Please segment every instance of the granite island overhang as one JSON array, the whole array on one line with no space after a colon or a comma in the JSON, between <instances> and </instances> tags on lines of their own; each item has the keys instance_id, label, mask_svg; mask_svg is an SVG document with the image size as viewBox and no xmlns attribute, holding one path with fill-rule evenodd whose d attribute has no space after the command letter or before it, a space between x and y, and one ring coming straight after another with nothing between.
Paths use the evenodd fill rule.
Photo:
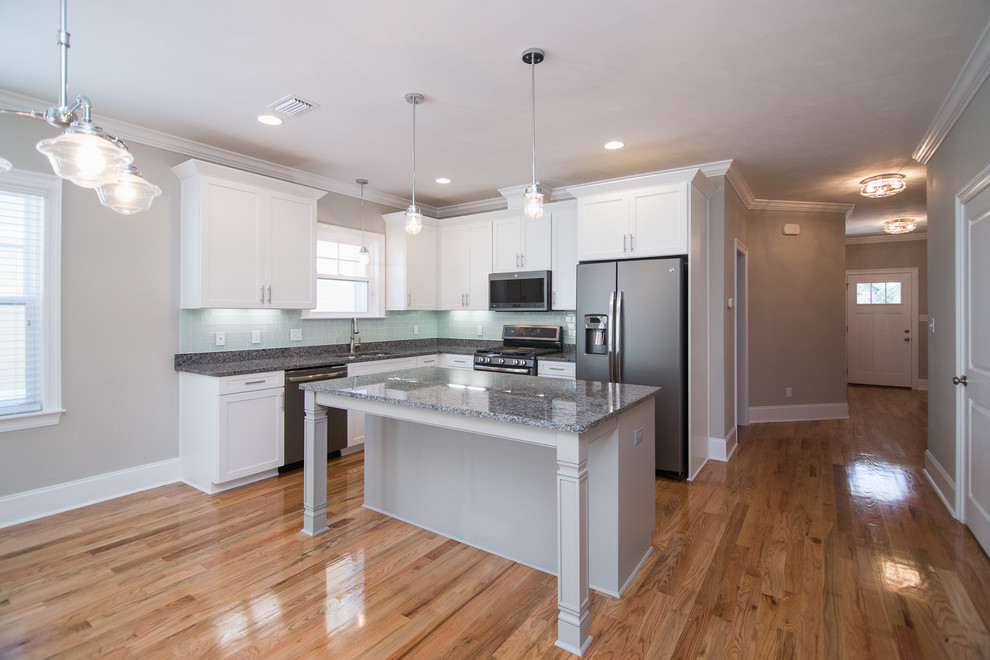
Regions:
<instances>
[{"instance_id":1,"label":"granite island overhang","mask_svg":"<svg viewBox=\"0 0 990 660\"><path fill-rule=\"evenodd\" d=\"M306 384L304 532L312 536L326 530L326 462L315 459L326 454L326 407L342 408L365 413L365 507L558 576L558 646L580 656L590 643L588 587L619 597L650 553L655 522L653 397L663 394L655 387L428 367Z\"/></svg>"}]
</instances>

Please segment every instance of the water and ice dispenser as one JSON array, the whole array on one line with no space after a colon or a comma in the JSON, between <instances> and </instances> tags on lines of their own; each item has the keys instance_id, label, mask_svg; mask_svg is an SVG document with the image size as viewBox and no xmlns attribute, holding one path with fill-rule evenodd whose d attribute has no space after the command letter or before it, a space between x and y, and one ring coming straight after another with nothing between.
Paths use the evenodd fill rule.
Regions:
<instances>
[{"instance_id":1,"label":"water and ice dispenser","mask_svg":"<svg viewBox=\"0 0 990 660\"><path fill-rule=\"evenodd\" d=\"M585 353L593 355L606 355L608 352L608 315L592 314L584 315L585 341Z\"/></svg>"}]
</instances>

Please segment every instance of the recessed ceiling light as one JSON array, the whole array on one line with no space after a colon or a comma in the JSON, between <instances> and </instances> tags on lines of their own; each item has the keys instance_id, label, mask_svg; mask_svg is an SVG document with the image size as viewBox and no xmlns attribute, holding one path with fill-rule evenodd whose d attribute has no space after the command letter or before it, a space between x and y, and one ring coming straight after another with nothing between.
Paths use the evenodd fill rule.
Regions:
<instances>
[{"instance_id":1,"label":"recessed ceiling light","mask_svg":"<svg viewBox=\"0 0 990 660\"><path fill-rule=\"evenodd\" d=\"M264 124L272 126L277 126L282 124L283 120L276 116L269 114L262 114L257 117L258 121Z\"/></svg>"},{"instance_id":2,"label":"recessed ceiling light","mask_svg":"<svg viewBox=\"0 0 990 660\"><path fill-rule=\"evenodd\" d=\"M447 184L451 183L452 179L445 177L440 177L435 180L437 184Z\"/></svg>"},{"instance_id":3,"label":"recessed ceiling light","mask_svg":"<svg viewBox=\"0 0 990 660\"><path fill-rule=\"evenodd\" d=\"M624 142L615 140L617 141L611 141L604 144L604 148L610 150L615 150L624 147Z\"/></svg>"}]
</instances>

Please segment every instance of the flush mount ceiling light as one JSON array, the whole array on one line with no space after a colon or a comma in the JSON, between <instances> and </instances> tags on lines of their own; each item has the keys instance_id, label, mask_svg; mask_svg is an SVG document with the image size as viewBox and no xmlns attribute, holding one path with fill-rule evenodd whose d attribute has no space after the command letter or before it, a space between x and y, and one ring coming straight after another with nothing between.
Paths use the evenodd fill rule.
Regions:
<instances>
[{"instance_id":1,"label":"flush mount ceiling light","mask_svg":"<svg viewBox=\"0 0 990 660\"><path fill-rule=\"evenodd\" d=\"M124 143L118 138L108 134L91 122L91 103L87 97L81 95L68 104L67 64L70 35L67 30L66 0L60 0L61 20L57 43L61 54L61 72L58 104L42 111L0 107L0 113L14 114L45 120L53 126L64 129L62 134L54 138L42 140L36 145L37 150L47 156L56 175L85 188L101 188L117 183L133 160ZM100 194L101 202L121 213L133 213L132 206L108 204ZM158 191L147 197L147 205L160 191L136 174L137 179ZM132 181L134 199L142 198L147 192L141 193ZM0 163L0 173L4 169Z\"/></svg>"},{"instance_id":2,"label":"flush mount ceiling light","mask_svg":"<svg viewBox=\"0 0 990 660\"><path fill-rule=\"evenodd\" d=\"M902 191L906 188L905 175L896 173L890 173L873 176L860 181L861 187L860 195L871 198L880 198L894 195Z\"/></svg>"},{"instance_id":3,"label":"flush mount ceiling light","mask_svg":"<svg viewBox=\"0 0 990 660\"><path fill-rule=\"evenodd\" d=\"M883 225L883 232L890 234L901 234L908 233L915 230L917 227L917 223L915 219L911 218L899 218L885 221Z\"/></svg>"},{"instance_id":4,"label":"flush mount ceiling light","mask_svg":"<svg viewBox=\"0 0 990 660\"><path fill-rule=\"evenodd\" d=\"M405 229L408 234L415 235L421 231L422 227L422 214L415 202L416 153L416 125L415 114L416 106L424 101L424 97L421 93L410 92L405 95L406 102L412 105L413 109L412 116L412 202L405 212Z\"/></svg>"},{"instance_id":5,"label":"flush mount ceiling light","mask_svg":"<svg viewBox=\"0 0 990 660\"><path fill-rule=\"evenodd\" d=\"M445 177L441 177L436 179L436 183L443 185L449 184L453 181L449 178Z\"/></svg>"},{"instance_id":6,"label":"flush mount ceiling light","mask_svg":"<svg viewBox=\"0 0 990 660\"><path fill-rule=\"evenodd\" d=\"M357 257L358 262L363 265L368 265L370 262L370 253L365 244L365 230L364 207L364 186L368 184L368 180L362 178L355 181L361 186L361 213L362 235L362 244Z\"/></svg>"},{"instance_id":7,"label":"flush mount ceiling light","mask_svg":"<svg viewBox=\"0 0 990 660\"><path fill-rule=\"evenodd\" d=\"M535 110L536 106L535 97L535 66L544 60L545 52L539 48L528 48L522 55L523 62L530 65L531 71L532 111L532 182L525 188L523 208L525 215L535 221L543 216L543 191L536 177L536 121Z\"/></svg>"},{"instance_id":8,"label":"flush mount ceiling light","mask_svg":"<svg viewBox=\"0 0 990 660\"><path fill-rule=\"evenodd\" d=\"M283 120L276 116L269 114L262 114L257 117L257 120L261 123L271 126L278 126L283 124Z\"/></svg>"},{"instance_id":9,"label":"flush mount ceiling light","mask_svg":"<svg viewBox=\"0 0 990 660\"><path fill-rule=\"evenodd\" d=\"M608 150L615 150L620 149L625 146L623 141L610 141L604 144L604 148Z\"/></svg>"},{"instance_id":10,"label":"flush mount ceiling light","mask_svg":"<svg viewBox=\"0 0 990 660\"><path fill-rule=\"evenodd\" d=\"M153 200L162 192L159 187L145 180L138 169L132 165L126 165L119 179L114 183L104 185L96 189L99 200L102 204L123 215L129 215L148 210Z\"/></svg>"},{"instance_id":11,"label":"flush mount ceiling light","mask_svg":"<svg viewBox=\"0 0 990 660\"><path fill-rule=\"evenodd\" d=\"M12 169L12 164L10 161L0 157L0 174L8 172Z\"/></svg>"}]
</instances>

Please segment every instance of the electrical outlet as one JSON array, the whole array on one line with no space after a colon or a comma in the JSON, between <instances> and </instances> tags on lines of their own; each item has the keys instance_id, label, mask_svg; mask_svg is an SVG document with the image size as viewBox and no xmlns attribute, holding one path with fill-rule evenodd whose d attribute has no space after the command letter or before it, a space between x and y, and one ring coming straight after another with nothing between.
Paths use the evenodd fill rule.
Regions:
<instances>
[{"instance_id":1,"label":"electrical outlet","mask_svg":"<svg viewBox=\"0 0 990 660\"><path fill-rule=\"evenodd\" d=\"M483 336L483 327L482 325L478 325L477 328L477 336Z\"/></svg>"},{"instance_id":2,"label":"electrical outlet","mask_svg":"<svg viewBox=\"0 0 990 660\"><path fill-rule=\"evenodd\" d=\"M215 346L225 346L225 332L215 332Z\"/></svg>"},{"instance_id":3,"label":"electrical outlet","mask_svg":"<svg viewBox=\"0 0 990 660\"><path fill-rule=\"evenodd\" d=\"M414 325L413 328L413 333L414 335L418 335L419 333L419 327L418 325Z\"/></svg>"},{"instance_id":4,"label":"electrical outlet","mask_svg":"<svg viewBox=\"0 0 990 660\"><path fill-rule=\"evenodd\" d=\"M302 341L302 329L290 329L290 341Z\"/></svg>"},{"instance_id":5,"label":"electrical outlet","mask_svg":"<svg viewBox=\"0 0 990 660\"><path fill-rule=\"evenodd\" d=\"M637 445L641 443L643 438L643 428L641 427L634 430L634 445Z\"/></svg>"},{"instance_id":6,"label":"electrical outlet","mask_svg":"<svg viewBox=\"0 0 990 660\"><path fill-rule=\"evenodd\" d=\"M260 330L252 330L251 336L251 340L252 344L257 344L261 342L261 334Z\"/></svg>"},{"instance_id":7,"label":"electrical outlet","mask_svg":"<svg viewBox=\"0 0 990 660\"><path fill-rule=\"evenodd\" d=\"M785 390L785 396L788 398L792 397L792 388L790 387L786 387Z\"/></svg>"}]
</instances>

